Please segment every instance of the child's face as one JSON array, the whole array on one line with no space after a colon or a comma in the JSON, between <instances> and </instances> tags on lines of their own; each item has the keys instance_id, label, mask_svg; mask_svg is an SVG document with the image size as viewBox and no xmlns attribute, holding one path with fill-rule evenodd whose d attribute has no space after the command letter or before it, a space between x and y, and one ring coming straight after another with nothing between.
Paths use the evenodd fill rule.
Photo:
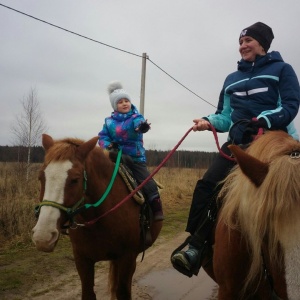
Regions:
<instances>
[{"instance_id":1,"label":"child's face","mask_svg":"<svg viewBox=\"0 0 300 300\"><path fill-rule=\"evenodd\" d=\"M117 111L121 113L128 113L131 109L131 103L128 99L124 98L120 99L117 103Z\"/></svg>"}]
</instances>

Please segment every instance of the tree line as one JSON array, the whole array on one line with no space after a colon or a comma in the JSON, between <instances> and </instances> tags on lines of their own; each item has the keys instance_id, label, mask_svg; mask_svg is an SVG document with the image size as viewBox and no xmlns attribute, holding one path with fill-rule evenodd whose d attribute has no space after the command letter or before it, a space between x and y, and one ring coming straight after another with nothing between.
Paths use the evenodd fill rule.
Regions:
<instances>
[{"instance_id":1,"label":"tree line","mask_svg":"<svg viewBox=\"0 0 300 300\"><path fill-rule=\"evenodd\" d=\"M19 162L22 169L26 171L26 177L28 181L28 177L31 163L41 163L44 159L44 150L41 146L37 146L38 142L41 138L41 134L46 131L47 127L42 116L37 95L37 91L32 87L27 95L21 100L22 110L21 114L16 115L16 119L11 128L11 133L13 134L14 140L13 146L0 146L0 162ZM191 168L207 168L215 158L217 154L216 152L208 152L192 151L178 150L171 156L165 164L168 167ZM146 150L147 162L148 166L158 166L166 157L169 153L168 151Z\"/></svg>"},{"instance_id":2,"label":"tree line","mask_svg":"<svg viewBox=\"0 0 300 300\"><path fill-rule=\"evenodd\" d=\"M192 168L207 168L215 158L217 154L216 152L187 151L183 150L178 150L169 158L165 165L167 167ZM27 163L28 155L28 148L23 146L0 146L0 162L12 162ZM147 162L148 166L158 166L166 157L169 153L169 151L146 150ZM35 146L31 148L31 163L43 163L45 153L43 147L39 146Z\"/></svg>"}]
</instances>

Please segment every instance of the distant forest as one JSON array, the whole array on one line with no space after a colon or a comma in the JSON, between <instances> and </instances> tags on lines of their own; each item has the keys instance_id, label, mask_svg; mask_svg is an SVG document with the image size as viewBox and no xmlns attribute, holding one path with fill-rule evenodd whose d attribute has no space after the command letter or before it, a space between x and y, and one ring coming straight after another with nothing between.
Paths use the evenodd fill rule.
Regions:
<instances>
[{"instance_id":1,"label":"distant forest","mask_svg":"<svg viewBox=\"0 0 300 300\"><path fill-rule=\"evenodd\" d=\"M218 154L215 152L187 151L183 150L179 150L174 153L166 163L164 166L168 167L189 168L207 168ZM23 147L11 146L0 146L0 162L27 162L27 148ZM146 150L147 162L148 166L156 166L160 164L165 158L169 153L169 151ZM39 146L32 148L31 157L31 163L39 163L43 162L44 158L44 149Z\"/></svg>"}]
</instances>

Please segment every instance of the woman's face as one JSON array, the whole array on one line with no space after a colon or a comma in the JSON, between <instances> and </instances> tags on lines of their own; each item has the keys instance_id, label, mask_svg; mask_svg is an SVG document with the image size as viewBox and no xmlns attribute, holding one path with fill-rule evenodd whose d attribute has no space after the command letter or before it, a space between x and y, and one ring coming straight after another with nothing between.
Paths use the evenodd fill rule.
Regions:
<instances>
[{"instance_id":1,"label":"woman's face","mask_svg":"<svg viewBox=\"0 0 300 300\"><path fill-rule=\"evenodd\" d=\"M265 55L266 53L263 48L259 43L258 41L253 38L249 36L245 36L241 38L240 38L239 42L240 46L239 47L239 51L240 53L242 58L247 61L254 61L257 55Z\"/></svg>"}]
</instances>

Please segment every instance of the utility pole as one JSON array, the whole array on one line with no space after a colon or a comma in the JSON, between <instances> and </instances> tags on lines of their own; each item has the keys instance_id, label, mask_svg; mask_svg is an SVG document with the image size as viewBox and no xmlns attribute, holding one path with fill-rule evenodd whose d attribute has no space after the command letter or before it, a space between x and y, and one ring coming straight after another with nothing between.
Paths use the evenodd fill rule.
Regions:
<instances>
[{"instance_id":1,"label":"utility pole","mask_svg":"<svg viewBox=\"0 0 300 300\"><path fill-rule=\"evenodd\" d=\"M146 53L143 53L142 58L142 68L141 81L141 85L140 102L140 112L143 116L144 115L144 111L145 93L145 88L146 70L146 60L148 57Z\"/></svg>"}]
</instances>

